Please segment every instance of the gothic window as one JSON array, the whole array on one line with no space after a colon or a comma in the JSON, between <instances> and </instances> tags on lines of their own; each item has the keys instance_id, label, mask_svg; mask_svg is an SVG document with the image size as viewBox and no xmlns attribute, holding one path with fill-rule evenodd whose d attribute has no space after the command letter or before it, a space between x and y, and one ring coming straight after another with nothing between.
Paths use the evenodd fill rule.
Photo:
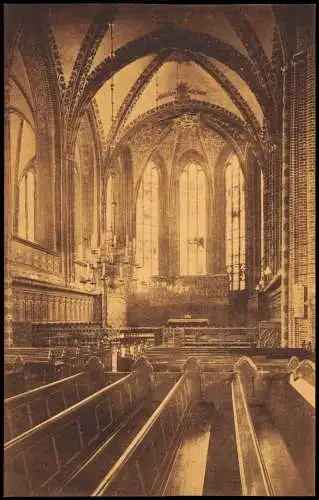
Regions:
<instances>
[{"instance_id":1,"label":"gothic window","mask_svg":"<svg viewBox=\"0 0 319 500\"><path fill-rule=\"evenodd\" d=\"M206 274L206 255L207 221L206 190L206 180L204 172L198 163L190 163L185 167L180 176L180 212L179 216L180 226L180 275L202 275Z\"/></svg>"},{"instance_id":2,"label":"gothic window","mask_svg":"<svg viewBox=\"0 0 319 500\"><path fill-rule=\"evenodd\" d=\"M149 162L146 168L139 187L136 211L136 262L139 268L138 274L145 279L159 274L159 182L160 180L159 171L153 162Z\"/></svg>"},{"instance_id":3,"label":"gothic window","mask_svg":"<svg viewBox=\"0 0 319 500\"><path fill-rule=\"evenodd\" d=\"M16 110L10 110L10 150L12 163L15 167L15 207L14 230L19 237L26 240L36 242L35 227L36 184L35 147L35 136L33 128L30 123L20 111Z\"/></svg>"},{"instance_id":4,"label":"gothic window","mask_svg":"<svg viewBox=\"0 0 319 500\"><path fill-rule=\"evenodd\" d=\"M18 223L18 235L22 238L34 242L35 240L35 182L34 165L24 172L20 180L19 185L19 200Z\"/></svg>"},{"instance_id":5,"label":"gothic window","mask_svg":"<svg viewBox=\"0 0 319 500\"><path fill-rule=\"evenodd\" d=\"M263 173L264 172L260 171L260 208L261 220L260 218L261 224L260 228L261 226L260 249L261 270L262 269L264 268L264 178Z\"/></svg>"},{"instance_id":6,"label":"gothic window","mask_svg":"<svg viewBox=\"0 0 319 500\"><path fill-rule=\"evenodd\" d=\"M230 289L234 291L245 290L245 204L244 181L243 174L240 167L237 155L232 155L228 161L225 169L226 183L226 266L230 279Z\"/></svg>"},{"instance_id":7,"label":"gothic window","mask_svg":"<svg viewBox=\"0 0 319 500\"><path fill-rule=\"evenodd\" d=\"M106 206L106 225L107 239L109 240L114 236L115 224L115 212L114 187L114 177L115 176L111 175L110 176L107 183Z\"/></svg>"},{"instance_id":8,"label":"gothic window","mask_svg":"<svg viewBox=\"0 0 319 500\"><path fill-rule=\"evenodd\" d=\"M82 231L83 227L82 220L82 186L81 177L78 166L74 166L74 212L76 215L74 222L75 249L76 258L80 260L84 258L83 251L83 240Z\"/></svg>"}]
</instances>

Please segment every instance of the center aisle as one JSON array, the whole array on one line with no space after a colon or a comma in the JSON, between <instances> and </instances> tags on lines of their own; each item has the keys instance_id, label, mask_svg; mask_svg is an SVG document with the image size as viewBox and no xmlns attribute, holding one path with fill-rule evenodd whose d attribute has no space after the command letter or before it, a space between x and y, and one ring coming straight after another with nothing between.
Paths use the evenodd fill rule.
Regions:
<instances>
[{"instance_id":1,"label":"center aisle","mask_svg":"<svg viewBox=\"0 0 319 500\"><path fill-rule=\"evenodd\" d=\"M193 409L189 417L185 430L163 493L164 496L184 496L188 495L205 496L241 496L241 486L236 446L232 407L230 400L229 407L225 405L216 409L212 403L198 403Z\"/></svg>"},{"instance_id":2,"label":"center aisle","mask_svg":"<svg viewBox=\"0 0 319 500\"><path fill-rule=\"evenodd\" d=\"M213 407L211 414L211 425L212 429L210 439L207 457L206 471L203 496L242 496L242 492L236 442L232 403L230 398L229 403L225 403L217 408Z\"/></svg>"}]
</instances>

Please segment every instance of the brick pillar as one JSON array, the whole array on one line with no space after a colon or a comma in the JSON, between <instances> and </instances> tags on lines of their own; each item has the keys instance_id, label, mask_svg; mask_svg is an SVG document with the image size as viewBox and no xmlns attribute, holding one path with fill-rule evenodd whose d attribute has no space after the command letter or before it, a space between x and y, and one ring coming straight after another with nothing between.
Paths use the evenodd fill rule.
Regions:
<instances>
[{"instance_id":1,"label":"brick pillar","mask_svg":"<svg viewBox=\"0 0 319 500\"><path fill-rule=\"evenodd\" d=\"M315 129L316 125L315 114L316 90L315 55L315 50L312 46L307 53L307 149L307 240L307 245L308 249L307 256L307 302L308 322L307 341L311 341L313 349L315 349L316 340L315 305L315 297L316 293L315 286L316 281L315 278L316 273L315 269L316 259L315 223L316 218L315 195L316 186L315 180L316 158Z\"/></svg>"},{"instance_id":2,"label":"brick pillar","mask_svg":"<svg viewBox=\"0 0 319 500\"><path fill-rule=\"evenodd\" d=\"M289 132L288 121L288 113L289 111L287 95L287 73L288 67L285 65L282 69L283 79L283 94L282 129L282 225L281 229L282 233L282 247L281 256L282 260L281 305L281 346L285 348L290 344L288 340L289 324L289 246L289 155L288 136Z\"/></svg>"},{"instance_id":3,"label":"brick pillar","mask_svg":"<svg viewBox=\"0 0 319 500\"><path fill-rule=\"evenodd\" d=\"M308 213L307 198L308 180L307 176L309 140L307 133L307 125L309 118L307 111L308 98L307 93L307 62L306 51L301 51L293 55L291 65L290 106L290 137L289 208L289 233L290 237L289 258L289 347L300 347L303 341L308 341L308 321L305 314L299 310L303 299L300 291L302 287L307 291L308 277Z\"/></svg>"}]
</instances>

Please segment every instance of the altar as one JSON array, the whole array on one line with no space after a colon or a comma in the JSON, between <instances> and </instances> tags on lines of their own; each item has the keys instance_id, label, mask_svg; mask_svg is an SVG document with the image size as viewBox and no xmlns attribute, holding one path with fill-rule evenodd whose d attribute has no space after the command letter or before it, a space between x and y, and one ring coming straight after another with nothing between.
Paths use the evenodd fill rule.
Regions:
<instances>
[{"instance_id":1,"label":"altar","mask_svg":"<svg viewBox=\"0 0 319 500\"><path fill-rule=\"evenodd\" d=\"M168 327L178 328L189 327L205 327L209 326L209 320L206 318L176 318L172 319L168 319L167 324Z\"/></svg>"},{"instance_id":2,"label":"altar","mask_svg":"<svg viewBox=\"0 0 319 500\"><path fill-rule=\"evenodd\" d=\"M170 346L177 345L183 345L185 340L185 334L190 329L195 328L190 335L188 332L188 340L192 342L196 342L196 334L201 330L197 330L204 327L208 327L210 321L206 318L195 318L185 317L183 318L171 318L167 320L167 325L163 329L163 338L164 344Z\"/></svg>"}]
</instances>

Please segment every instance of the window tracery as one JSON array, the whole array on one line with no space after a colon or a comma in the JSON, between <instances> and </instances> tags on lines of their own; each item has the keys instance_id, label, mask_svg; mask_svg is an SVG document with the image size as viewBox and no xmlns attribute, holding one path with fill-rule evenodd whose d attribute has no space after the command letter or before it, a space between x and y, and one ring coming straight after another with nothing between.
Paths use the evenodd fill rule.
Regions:
<instances>
[{"instance_id":1,"label":"window tracery","mask_svg":"<svg viewBox=\"0 0 319 500\"><path fill-rule=\"evenodd\" d=\"M159 185L160 177L159 170L153 162L149 162L144 172L139 188L136 210L136 262L138 266L138 275L146 280L152 276L158 275L159 271Z\"/></svg>"},{"instance_id":2,"label":"window tracery","mask_svg":"<svg viewBox=\"0 0 319 500\"><path fill-rule=\"evenodd\" d=\"M226 204L226 269L229 275L230 283L230 289L234 291L244 290L246 287L246 275L245 271L246 261L246 249L245 204L244 179L237 155L231 155L226 165L225 174Z\"/></svg>"},{"instance_id":3,"label":"window tracery","mask_svg":"<svg viewBox=\"0 0 319 500\"><path fill-rule=\"evenodd\" d=\"M207 221L206 178L204 172L198 163L190 163L185 167L180 176L180 212L179 216L180 222L180 275L202 275L206 274L206 256L207 234Z\"/></svg>"}]
</instances>

